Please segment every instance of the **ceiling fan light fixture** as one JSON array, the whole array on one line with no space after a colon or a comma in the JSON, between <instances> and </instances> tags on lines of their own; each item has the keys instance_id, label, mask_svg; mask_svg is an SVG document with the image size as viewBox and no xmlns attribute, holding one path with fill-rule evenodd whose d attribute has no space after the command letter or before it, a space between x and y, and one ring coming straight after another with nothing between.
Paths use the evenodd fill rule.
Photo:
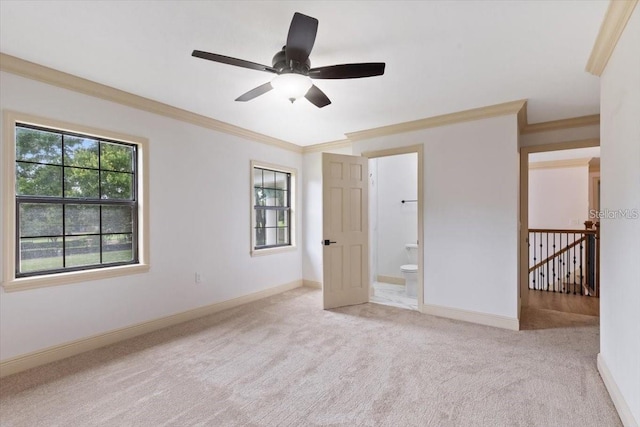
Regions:
<instances>
[{"instance_id":1,"label":"ceiling fan light fixture","mask_svg":"<svg viewBox=\"0 0 640 427\"><path fill-rule=\"evenodd\" d=\"M304 97L313 84L310 78L301 74L293 73L285 73L277 76L271 81L271 85L277 92L281 94L292 103L299 98Z\"/></svg>"}]
</instances>

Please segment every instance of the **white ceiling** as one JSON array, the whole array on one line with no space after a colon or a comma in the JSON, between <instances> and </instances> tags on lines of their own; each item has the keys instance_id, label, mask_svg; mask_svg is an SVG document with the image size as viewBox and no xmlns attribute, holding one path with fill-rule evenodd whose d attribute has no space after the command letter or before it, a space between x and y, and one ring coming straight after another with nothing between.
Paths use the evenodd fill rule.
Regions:
<instances>
[{"instance_id":1,"label":"white ceiling","mask_svg":"<svg viewBox=\"0 0 640 427\"><path fill-rule=\"evenodd\" d=\"M608 0L576 1L340 1L102 1L1 1L0 6L0 51L12 55L299 145L306 145L344 139L346 133L520 99L527 98L529 123L599 113L599 80L583 71L608 5ZM319 28L311 59L312 67L353 62L387 62L385 76L352 80L318 80L314 81L334 102L321 110L302 99L292 105L272 91L247 103L233 102L239 95L272 79L272 74L215 63L191 57L193 48L271 65L272 56L284 46L289 25L295 11L318 18Z\"/></svg>"}]
</instances>

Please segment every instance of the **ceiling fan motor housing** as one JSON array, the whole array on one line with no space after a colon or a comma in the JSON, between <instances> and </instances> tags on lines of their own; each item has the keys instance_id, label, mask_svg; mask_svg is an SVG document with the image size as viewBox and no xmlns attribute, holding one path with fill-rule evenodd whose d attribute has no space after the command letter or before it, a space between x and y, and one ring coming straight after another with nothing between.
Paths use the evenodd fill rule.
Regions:
<instances>
[{"instance_id":1,"label":"ceiling fan motor housing","mask_svg":"<svg viewBox=\"0 0 640 427\"><path fill-rule=\"evenodd\" d=\"M272 60L272 65L274 69L276 69L278 74L287 73L295 73L299 74L308 75L310 68L310 61L308 57L304 64L292 60L290 64L287 63L286 56L286 45L281 51L277 52L274 56Z\"/></svg>"}]
</instances>

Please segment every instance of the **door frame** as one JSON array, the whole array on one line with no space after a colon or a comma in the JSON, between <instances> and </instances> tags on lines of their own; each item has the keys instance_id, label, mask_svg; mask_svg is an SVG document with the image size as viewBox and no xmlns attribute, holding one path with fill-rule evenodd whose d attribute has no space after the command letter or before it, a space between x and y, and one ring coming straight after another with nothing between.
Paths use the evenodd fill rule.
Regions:
<instances>
[{"instance_id":1,"label":"door frame","mask_svg":"<svg viewBox=\"0 0 640 427\"><path fill-rule=\"evenodd\" d=\"M360 155L369 159L385 157L396 155L416 153L418 163L417 172L417 184L418 226L418 290L417 294L418 306L418 311L423 313L424 299L424 246L425 242L424 229L424 213L423 198L424 176L424 167L423 156L424 148L422 144L408 146L379 150L362 152ZM371 222L369 222L369 234L371 231ZM371 276L369 286L371 285L372 278ZM369 263L373 262L370 258Z\"/></svg>"},{"instance_id":2,"label":"door frame","mask_svg":"<svg viewBox=\"0 0 640 427\"><path fill-rule=\"evenodd\" d=\"M596 147L600 146L600 138L593 138L589 139L568 141L520 147L520 208L519 206L520 216L519 251L519 281L518 292L519 296L518 313L519 320L522 307L527 306L528 292L528 269L529 263L527 242L529 225L528 221L529 177L529 163L528 154L534 153Z\"/></svg>"}]
</instances>

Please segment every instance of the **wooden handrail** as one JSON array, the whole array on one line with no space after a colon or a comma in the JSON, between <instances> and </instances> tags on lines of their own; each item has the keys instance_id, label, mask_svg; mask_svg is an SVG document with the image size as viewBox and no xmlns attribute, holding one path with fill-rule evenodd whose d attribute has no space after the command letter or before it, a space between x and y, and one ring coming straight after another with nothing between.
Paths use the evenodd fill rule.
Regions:
<instances>
[{"instance_id":1,"label":"wooden handrail","mask_svg":"<svg viewBox=\"0 0 640 427\"><path fill-rule=\"evenodd\" d=\"M584 234L596 234L598 230L586 230L582 229L578 230L570 229L529 229L529 232L546 233L561 233Z\"/></svg>"},{"instance_id":2,"label":"wooden handrail","mask_svg":"<svg viewBox=\"0 0 640 427\"><path fill-rule=\"evenodd\" d=\"M553 259L559 256L565 252L576 246L582 242L586 240L586 236L583 236L583 237L573 242L573 243L548 257L544 260L535 265L529 269L529 273L530 273L537 268L547 263Z\"/></svg>"}]
</instances>

